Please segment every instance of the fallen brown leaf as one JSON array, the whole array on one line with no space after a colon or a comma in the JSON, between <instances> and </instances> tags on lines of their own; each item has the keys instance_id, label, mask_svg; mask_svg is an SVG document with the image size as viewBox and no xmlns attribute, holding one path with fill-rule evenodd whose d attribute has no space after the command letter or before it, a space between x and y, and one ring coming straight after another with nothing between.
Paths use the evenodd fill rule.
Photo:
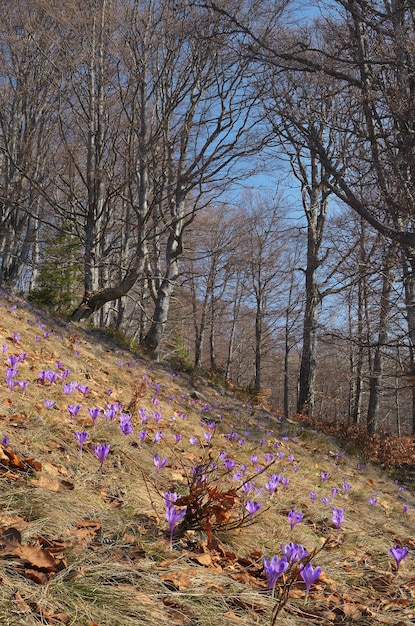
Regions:
<instances>
[{"instance_id":1,"label":"fallen brown leaf","mask_svg":"<svg viewBox=\"0 0 415 626\"><path fill-rule=\"evenodd\" d=\"M199 563L201 565L209 567L209 566L213 566L213 563L212 558L208 553L204 553L202 554L193 556L192 559Z\"/></svg>"},{"instance_id":2,"label":"fallen brown leaf","mask_svg":"<svg viewBox=\"0 0 415 626\"><path fill-rule=\"evenodd\" d=\"M169 583L174 586L178 591L191 588L193 585L193 581L189 574L189 570L185 570L187 571L168 572L160 574L160 578L167 583ZM194 568L189 568L192 570Z\"/></svg>"}]
</instances>

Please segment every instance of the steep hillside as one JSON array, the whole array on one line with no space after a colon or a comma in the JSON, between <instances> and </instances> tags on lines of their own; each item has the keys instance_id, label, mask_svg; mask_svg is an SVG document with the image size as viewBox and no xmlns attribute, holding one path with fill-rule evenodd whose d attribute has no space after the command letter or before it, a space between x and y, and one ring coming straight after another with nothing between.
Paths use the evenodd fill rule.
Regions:
<instances>
[{"instance_id":1,"label":"steep hillside","mask_svg":"<svg viewBox=\"0 0 415 626\"><path fill-rule=\"evenodd\" d=\"M263 407L250 406L243 394L201 377L184 374L121 349L78 326L62 324L4 293L0 299L0 349L2 372L0 379L0 574L1 585L0 625L71 624L78 626L199 626L341 624L410 624L415 617L415 499L411 489L395 482L377 468L346 454L330 438L300 424L288 422ZM310 566L322 572L310 586L307 600L303 575L310 584Z\"/></svg>"}]
</instances>

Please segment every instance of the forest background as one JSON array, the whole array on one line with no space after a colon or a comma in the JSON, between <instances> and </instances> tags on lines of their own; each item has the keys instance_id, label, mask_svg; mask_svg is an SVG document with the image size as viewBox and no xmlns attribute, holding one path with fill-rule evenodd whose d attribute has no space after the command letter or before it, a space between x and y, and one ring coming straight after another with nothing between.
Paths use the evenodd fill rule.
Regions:
<instances>
[{"instance_id":1,"label":"forest background","mask_svg":"<svg viewBox=\"0 0 415 626\"><path fill-rule=\"evenodd\" d=\"M270 400L288 415L297 412L364 427L369 432L415 433L415 234L414 230L415 150L415 16L411 1L325 0L308 9L288 0L171 1L100 0L59 2L17 0L0 6L0 286L12 288L60 314L121 334L159 358L169 358L186 369L203 367Z\"/></svg>"}]
</instances>

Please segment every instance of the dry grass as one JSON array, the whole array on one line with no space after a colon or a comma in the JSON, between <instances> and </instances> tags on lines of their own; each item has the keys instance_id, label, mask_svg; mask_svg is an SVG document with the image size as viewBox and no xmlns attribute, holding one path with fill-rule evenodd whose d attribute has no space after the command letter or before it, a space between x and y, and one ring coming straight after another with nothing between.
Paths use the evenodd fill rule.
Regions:
<instances>
[{"instance_id":1,"label":"dry grass","mask_svg":"<svg viewBox=\"0 0 415 626\"><path fill-rule=\"evenodd\" d=\"M0 439L9 436L9 448L20 458L32 458L43 465L40 471L9 470L5 465L0 473L0 529L18 528L24 545L60 547L63 569L50 575L45 585L28 577L29 564L15 556L0 556L0 625L71 624L77 626L181 625L186 626L252 625L269 623L275 602L268 594L262 569L263 558L279 554L280 544L292 541L303 544L309 551L318 550L327 538L333 539L312 561L323 568L323 577L312 589L308 604L304 606L304 586L297 580L276 623L284 626L333 623L398 624L410 623L415 611L415 567L413 534L415 499L411 489L403 490L376 466L361 467L356 458L344 453L331 438L295 422L286 422L264 408L248 406L247 399L202 377L191 377L122 350L74 325L65 326L5 295L0 299L0 344L9 348L2 356L3 373L0 378ZM215 534L216 549L207 547L207 537L202 528L176 537L170 552L162 494L169 488L186 495L186 474L208 454L222 467L218 451L226 451L229 458L248 466L245 476L256 471L250 456L257 454L263 467L265 454L282 454L268 470L254 477L255 487L247 497L260 501L262 508L249 525ZM61 381L51 386L38 384L40 370L57 370L58 359L71 371L68 378L91 388L85 398L77 391L67 398ZM94 426L86 407L106 407L108 402L118 402L132 414L133 434L124 436L117 420L107 422L101 414ZM8 355L26 352L28 356L18 364L16 379L29 381L24 394L16 387L11 394L5 380ZM411 548L398 573L394 571L388 549L398 542ZM270 499L263 490L271 472L287 477L290 482ZM112 445L101 471L92 446L98 442ZM345 508L345 521L339 533L332 527L332 506ZM305 519L290 532L286 515L292 508L302 511ZM80 430L90 433L81 458L74 432ZM158 426L152 417L142 425L139 409L163 414ZM210 447L205 440L206 424L213 419L217 424ZM153 459L155 452L169 460L157 476ZM67 404L82 404L77 420L70 419ZM236 484L225 476L216 484L223 489ZM154 436L157 429L164 431L165 440L154 444ZM43 400L53 398L57 406L47 411ZM235 512L243 513L243 493L235 505ZM141 428L149 432L144 444L137 435ZM343 494L342 482L350 483L353 489ZM369 497L377 497L376 505L370 506ZM310 498L311 490L318 494L314 503ZM199 440L192 446L188 439L194 436ZM18 343L12 339L14 331L19 333ZM322 480L321 472L328 472L328 480ZM330 496L328 506L319 500ZM232 431L239 433L235 438L227 438ZM196 389L203 399L192 397ZM175 433L184 437L176 443ZM403 504L410 506L404 515Z\"/></svg>"}]
</instances>

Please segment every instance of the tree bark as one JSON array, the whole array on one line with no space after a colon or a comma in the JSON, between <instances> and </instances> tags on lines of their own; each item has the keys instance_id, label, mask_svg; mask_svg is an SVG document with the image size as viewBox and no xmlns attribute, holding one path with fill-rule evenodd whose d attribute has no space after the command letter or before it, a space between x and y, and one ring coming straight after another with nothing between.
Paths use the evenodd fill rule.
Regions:
<instances>
[{"instance_id":1,"label":"tree bark","mask_svg":"<svg viewBox=\"0 0 415 626\"><path fill-rule=\"evenodd\" d=\"M391 304L391 295L394 273L393 268L392 247L389 248L385 256L383 268L382 287L380 302L378 338L373 359L372 368L369 380L369 396L367 418L367 431L369 435L373 435L377 431L378 427L379 408L382 390L384 365L384 353L388 338L388 329Z\"/></svg>"}]
</instances>

